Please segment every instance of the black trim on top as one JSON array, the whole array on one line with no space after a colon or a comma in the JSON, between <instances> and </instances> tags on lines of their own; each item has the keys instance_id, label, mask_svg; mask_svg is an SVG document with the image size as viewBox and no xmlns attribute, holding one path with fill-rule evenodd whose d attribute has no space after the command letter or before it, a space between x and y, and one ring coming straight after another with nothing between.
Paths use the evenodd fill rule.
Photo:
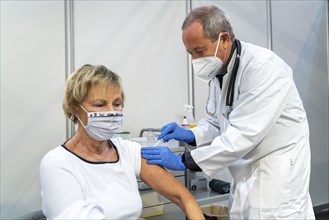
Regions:
<instances>
[{"instance_id":1,"label":"black trim on top","mask_svg":"<svg viewBox=\"0 0 329 220\"><path fill-rule=\"evenodd\" d=\"M119 161L120 157L116 147L111 140L108 140L108 141L113 147L117 153L118 157L119 158L115 161L100 161L102 162L90 161L85 159L68 149L65 145L66 142L61 145L63 148L77 157L87 163L94 164L102 164L113 163L117 163Z\"/></svg>"}]
</instances>

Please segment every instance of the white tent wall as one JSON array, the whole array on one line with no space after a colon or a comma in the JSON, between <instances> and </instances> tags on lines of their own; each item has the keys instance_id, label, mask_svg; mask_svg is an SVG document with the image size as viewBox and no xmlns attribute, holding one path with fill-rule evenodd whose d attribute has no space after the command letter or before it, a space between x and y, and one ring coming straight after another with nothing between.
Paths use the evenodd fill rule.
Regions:
<instances>
[{"instance_id":1,"label":"white tent wall","mask_svg":"<svg viewBox=\"0 0 329 220\"><path fill-rule=\"evenodd\" d=\"M291 67L294 72L294 78L305 108L308 118L310 129L311 155L311 172L310 193L313 200L313 205L316 206L329 202L329 189L328 171L329 165L328 160L329 140L328 142L329 127L328 112L329 114L328 102L329 98L328 89L329 70L328 72L328 1L322 1L318 0L312 1L299 1L292 0L288 1L273 1L272 5L273 35L273 51L283 58Z\"/></svg>"},{"instance_id":2,"label":"white tent wall","mask_svg":"<svg viewBox=\"0 0 329 220\"><path fill-rule=\"evenodd\" d=\"M268 38L272 39L274 51L284 58L294 69L296 82L308 114L311 128L312 166L311 195L315 205L328 203L328 53L327 45L328 29L327 0L293 1L271 1L272 11L272 36L268 31L269 26L268 1L108 1L85 1L73 1L73 40L74 56L72 61L75 69L86 63L105 65L122 76L127 99L124 111L125 117L123 130L130 131L132 136L138 136L140 129L150 127L160 127L164 124L173 120L179 122L182 112L182 105L189 102L188 79L188 60L181 38L181 24L186 14L189 3L193 8L202 4L216 4L227 12L233 24L238 39L269 47ZM45 153L66 140L66 125L61 106L68 59L65 55L66 48L65 37L65 1L0 1L1 11L1 193L1 219L15 219L21 215L41 208L41 202L38 164ZM197 120L202 116L208 91L207 86L194 79L194 100Z\"/></svg>"},{"instance_id":3,"label":"white tent wall","mask_svg":"<svg viewBox=\"0 0 329 220\"><path fill-rule=\"evenodd\" d=\"M64 4L60 1L0 1L1 11L1 117L1 181L0 186L1 210L1 219L14 219L21 214L41 208L41 202L39 178L39 166L42 156L49 150L55 147L64 141L66 137L65 122L62 111L61 103L65 78L65 53Z\"/></svg>"},{"instance_id":4,"label":"white tent wall","mask_svg":"<svg viewBox=\"0 0 329 220\"><path fill-rule=\"evenodd\" d=\"M124 109L124 123L123 130L131 132L131 136L136 137L142 128L159 128L163 125L173 120L179 120L179 116L182 110L182 105L187 102L187 76L186 53L181 40L180 29L181 23L185 16L185 1L75 1L74 8L75 62L77 67L87 63L106 65L122 77L127 100Z\"/></svg>"}]
</instances>

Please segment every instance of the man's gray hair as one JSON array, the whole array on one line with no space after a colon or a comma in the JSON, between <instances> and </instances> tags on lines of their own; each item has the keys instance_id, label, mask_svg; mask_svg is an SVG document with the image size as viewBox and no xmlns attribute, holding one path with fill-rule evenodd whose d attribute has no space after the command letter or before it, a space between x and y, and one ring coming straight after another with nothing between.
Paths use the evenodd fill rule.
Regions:
<instances>
[{"instance_id":1,"label":"man's gray hair","mask_svg":"<svg viewBox=\"0 0 329 220\"><path fill-rule=\"evenodd\" d=\"M193 9L187 16L184 21L182 26L182 30L184 30L196 21L200 22L202 24L205 37L210 39L215 42L218 38L220 32L228 32L232 41L236 40L235 39L235 36L229 19L222 10L215 6L211 5L207 6L203 6Z\"/></svg>"}]
</instances>

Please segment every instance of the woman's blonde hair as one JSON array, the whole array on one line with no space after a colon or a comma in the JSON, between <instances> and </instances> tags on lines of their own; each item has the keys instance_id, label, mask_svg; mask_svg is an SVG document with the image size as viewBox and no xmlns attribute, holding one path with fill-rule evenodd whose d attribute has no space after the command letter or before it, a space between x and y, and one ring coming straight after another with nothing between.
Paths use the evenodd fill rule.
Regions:
<instances>
[{"instance_id":1,"label":"woman's blonde hair","mask_svg":"<svg viewBox=\"0 0 329 220\"><path fill-rule=\"evenodd\" d=\"M105 88L111 85L117 86L121 91L123 102L125 98L122 86L121 79L117 74L102 65L94 65L86 64L70 75L66 82L65 89L63 104L63 108L65 115L75 123L77 123L77 119L75 116L80 103L82 103L87 96L91 87L96 85Z\"/></svg>"}]
</instances>

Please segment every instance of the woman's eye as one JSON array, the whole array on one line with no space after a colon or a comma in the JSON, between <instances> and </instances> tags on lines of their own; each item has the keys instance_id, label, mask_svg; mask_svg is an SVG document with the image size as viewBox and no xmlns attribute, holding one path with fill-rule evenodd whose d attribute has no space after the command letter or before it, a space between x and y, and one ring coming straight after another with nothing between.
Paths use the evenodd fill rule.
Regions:
<instances>
[{"instance_id":1,"label":"woman's eye","mask_svg":"<svg viewBox=\"0 0 329 220\"><path fill-rule=\"evenodd\" d=\"M104 106L104 104L96 104L95 107L100 108Z\"/></svg>"},{"instance_id":2,"label":"woman's eye","mask_svg":"<svg viewBox=\"0 0 329 220\"><path fill-rule=\"evenodd\" d=\"M122 107L122 102L117 102L119 103L114 103L113 106L115 109L121 109Z\"/></svg>"}]
</instances>

